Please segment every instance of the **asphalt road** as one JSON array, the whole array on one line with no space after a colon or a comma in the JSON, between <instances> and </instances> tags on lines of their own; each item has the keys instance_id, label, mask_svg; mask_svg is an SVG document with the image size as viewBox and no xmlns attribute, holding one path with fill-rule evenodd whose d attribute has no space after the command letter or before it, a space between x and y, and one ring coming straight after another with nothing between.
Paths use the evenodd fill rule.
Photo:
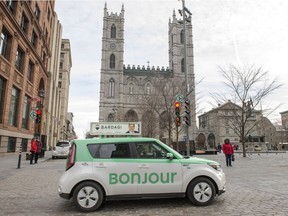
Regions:
<instances>
[{"instance_id":1,"label":"asphalt road","mask_svg":"<svg viewBox=\"0 0 288 216\"><path fill-rule=\"evenodd\" d=\"M215 202L211 205L206 207L198 207L194 206L186 199L137 200L131 201L116 201L106 202L98 211L88 214L78 212L71 201L60 198L57 191L58 181L65 168L65 160L61 159L53 160L49 159L51 155L48 151L44 158L40 158L39 164L29 165L29 161L25 161L24 152L22 155L21 168L17 170L18 155L0 155L0 215L11 215L16 216L28 215L73 215L130 216L157 216L218 215L242 216L259 215L271 215L288 216L288 153L272 154L257 154L249 155L245 158L237 154L233 167L226 167L224 161L224 155L205 155L198 156L215 160L221 163L226 174L227 182L227 191L222 195L216 198Z\"/></svg>"}]
</instances>

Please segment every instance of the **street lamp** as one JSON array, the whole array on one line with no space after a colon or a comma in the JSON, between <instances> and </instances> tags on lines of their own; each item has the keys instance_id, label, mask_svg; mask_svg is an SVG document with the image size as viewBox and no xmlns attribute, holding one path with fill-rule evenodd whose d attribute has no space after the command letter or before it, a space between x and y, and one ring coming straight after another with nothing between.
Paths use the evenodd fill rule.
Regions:
<instances>
[{"instance_id":1,"label":"street lamp","mask_svg":"<svg viewBox=\"0 0 288 216\"><path fill-rule=\"evenodd\" d=\"M185 81L185 99L188 100L188 96L191 92L188 85L188 81L187 62L187 51L186 32L186 22L191 22L191 17L192 13L185 7L185 0L182 0L182 10L178 10L183 19L183 21L179 21L180 24L184 23L183 24L183 34L184 52L184 63ZM186 140L187 156L190 156L190 151L189 132L189 124L186 124L185 127L186 136ZM189 16L186 14L187 12L189 15Z\"/></svg>"},{"instance_id":2,"label":"street lamp","mask_svg":"<svg viewBox=\"0 0 288 216\"><path fill-rule=\"evenodd\" d=\"M39 103L37 107L38 108L37 111L37 117L36 122L38 125L37 136L41 137L40 136L41 132L41 123L42 117L43 101L45 93L46 92L42 89L41 88L38 92L38 95L40 99Z\"/></svg>"}]
</instances>

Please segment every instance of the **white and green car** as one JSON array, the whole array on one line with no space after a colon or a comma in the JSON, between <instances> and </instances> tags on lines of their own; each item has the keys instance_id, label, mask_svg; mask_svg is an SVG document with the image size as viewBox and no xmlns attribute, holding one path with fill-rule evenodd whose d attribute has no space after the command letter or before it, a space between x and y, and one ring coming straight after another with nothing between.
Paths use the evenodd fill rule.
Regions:
<instances>
[{"instance_id":1,"label":"white and green car","mask_svg":"<svg viewBox=\"0 0 288 216\"><path fill-rule=\"evenodd\" d=\"M165 144L156 139L150 138L102 138L96 139L74 140L71 147L67 161L67 166L66 171L60 179L58 191L60 196L68 199L73 198L73 201L80 211L88 212L97 210L105 200L134 199L156 198L187 197L194 205L203 206L208 205L214 200L215 196L225 192L225 175L219 163L214 161L192 157L183 156Z\"/></svg>"}]
</instances>

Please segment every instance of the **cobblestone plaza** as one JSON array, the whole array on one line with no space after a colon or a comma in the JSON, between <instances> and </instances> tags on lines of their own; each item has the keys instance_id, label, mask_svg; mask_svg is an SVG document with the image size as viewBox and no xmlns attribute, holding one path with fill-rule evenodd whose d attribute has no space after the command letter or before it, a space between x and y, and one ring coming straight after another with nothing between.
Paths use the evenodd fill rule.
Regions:
<instances>
[{"instance_id":1,"label":"cobblestone plaza","mask_svg":"<svg viewBox=\"0 0 288 216\"><path fill-rule=\"evenodd\" d=\"M287 203L288 195L288 186L287 182L288 170L288 153L270 153L268 154L249 154L244 159L241 154L236 154L236 160L232 165L234 167L225 167L224 154L212 155L200 155L197 157L203 157L215 160L221 163L226 174L227 182L227 191L221 196L216 198L215 202L211 205L206 207L198 207L194 206L186 199L137 200L129 201L116 201L106 202L100 210L93 213L91 215L112 216L145 216L152 215L156 216L213 215L274 215L284 216L288 215L288 207ZM85 215L87 214L78 212L71 201L60 198L57 192L58 181L65 168L65 160L52 160L50 152L46 152L45 158L40 158L40 164L32 165L22 157L21 169L16 169L17 165L18 155L0 156L0 215Z\"/></svg>"}]
</instances>

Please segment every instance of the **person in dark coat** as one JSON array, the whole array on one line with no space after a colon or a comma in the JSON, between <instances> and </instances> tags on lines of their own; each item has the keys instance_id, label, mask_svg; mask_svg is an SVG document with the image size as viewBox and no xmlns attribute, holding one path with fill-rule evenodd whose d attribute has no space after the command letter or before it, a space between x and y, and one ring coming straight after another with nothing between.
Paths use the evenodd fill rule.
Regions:
<instances>
[{"instance_id":1,"label":"person in dark coat","mask_svg":"<svg viewBox=\"0 0 288 216\"><path fill-rule=\"evenodd\" d=\"M224 142L224 144L222 146L222 150L225 155L226 161L226 166L232 166L232 156L234 153L234 149L229 139L225 139Z\"/></svg>"},{"instance_id":2,"label":"person in dark coat","mask_svg":"<svg viewBox=\"0 0 288 216\"><path fill-rule=\"evenodd\" d=\"M35 153L35 165L38 161L39 155L41 154L42 148L42 144L40 139L39 138L38 136L36 140L37 148L37 149Z\"/></svg>"}]
</instances>

